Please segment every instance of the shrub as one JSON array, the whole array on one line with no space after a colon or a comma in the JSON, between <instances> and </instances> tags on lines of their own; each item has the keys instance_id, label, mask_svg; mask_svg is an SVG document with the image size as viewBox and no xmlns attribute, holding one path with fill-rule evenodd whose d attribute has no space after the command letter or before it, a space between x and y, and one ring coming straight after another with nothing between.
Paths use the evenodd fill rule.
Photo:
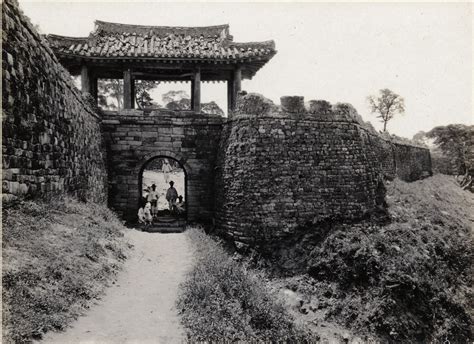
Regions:
<instances>
[{"instance_id":1,"label":"shrub","mask_svg":"<svg viewBox=\"0 0 474 344\"><path fill-rule=\"evenodd\" d=\"M353 328L374 332L388 340L424 342L447 339L452 342L467 342L472 336L471 328L472 322L469 312L472 307L472 278L474 254L469 211L474 204L471 194L459 189L452 178L438 176L413 183L406 183L398 180L388 187L388 199L392 222L385 226L374 225L368 222L335 226L328 236L310 253L309 272L318 281L329 284L337 283L337 297L331 299L329 313L333 318L340 319ZM316 292L325 288L320 284Z\"/></svg>"},{"instance_id":2,"label":"shrub","mask_svg":"<svg viewBox=\"0 0 474 344\"><path fill-rule=\"evenodd\" d=\"M3 339L5 343L26 343L39 338L47 331L62 329L88 307L92 300L98 297L119 267L121 262L125 257L126 247L123 235L124 227L112 212L104 206L90 203L86 204L68 198L50 203L28 201L2 210L3 216Z\"/></svg>"},{"instance_id":3,"label":"shrub","mask_svg":"<svg viewBox=\"0 0 474 344\"><path fill-rule=\"evenodd\" d=\"M193 341L260 341L271 342L280 341L300 343L308 341L305 331L297 328L282 304L268 289L263 276L232 259L224 250L222 246L197 229L191 229L187 233L195 248L196 262L186 281L182 286L182 291L178 301L178 308L182 316L182 322L188 333L188 338Z\"/></svg>"}]
</instances>

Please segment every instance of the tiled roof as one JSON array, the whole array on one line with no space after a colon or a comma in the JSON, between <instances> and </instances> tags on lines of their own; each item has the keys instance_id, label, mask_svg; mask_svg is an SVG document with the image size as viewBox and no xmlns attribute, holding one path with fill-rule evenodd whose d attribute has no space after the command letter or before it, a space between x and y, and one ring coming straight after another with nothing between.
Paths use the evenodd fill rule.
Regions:
<instances>
[{"instance_id":1,"label":"tiled roof","mask_svg":"<svg viewBox=\"0 0 474 344\"><path fill-rule=\"evenodd\" d=\"M48 34L47 38L56 54L69 56L111 58L117 59L124 58L145 57L163 59L227 61L247 61L258 60L266 62L276 53L274 41L241 43L233 42L233 38L229 33L229 25L202 27L172 27L119 24L100 21L96 21L96 29L87 37L68 37Z\"/></svg>"}]
</instances>

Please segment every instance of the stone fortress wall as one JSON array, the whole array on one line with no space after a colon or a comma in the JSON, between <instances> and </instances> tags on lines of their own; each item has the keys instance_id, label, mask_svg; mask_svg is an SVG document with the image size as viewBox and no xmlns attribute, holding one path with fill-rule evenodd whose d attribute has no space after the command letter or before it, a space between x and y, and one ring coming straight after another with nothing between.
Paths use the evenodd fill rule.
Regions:
<instances>
[{"instance_id":1,"label":"stone fortress wall","mask_svg":"<svg viewBox=\"0 0 474 344\"><path fill-rule=\"evenodd\" d=\"M391 139L386 138L379 134L369 128L365 128L367 132L367 139L370 145L375 150L380 163L381 169L385 179L392 180L396 177L407 182L415 181L428 176L432 174L431 157L428 148ZM363 123L361 128L364 128Z\"/></svg>"},{"instance_id":2,"label":"stone fortress wall","mask_svg":"<svg viewBox=\"0 0 474 344\"><path fill-rule=\"evenodd\" d=\"M2 2L2 44L2 102L3 106L2 123L2 193L4 202L21 197L50 196L60 193L69 193L81 199L105 202L107 198L107 185L106 154L100 127L100 119L95 111L74 85L71 77L58 61L44 39L39 35L26 17L21 14L16 2L9 0Z\"/></svg>"},{"instance_id":3,"label":"stone fortress wall","mask_svg":"<svg viewBox=\"0 0 474 344\"><path fill-rule=\"evenodd\" d=\"M330 220L352 221L363 218L383 209L385 192L383 176L392 178L396 175L406 180L419 179L422 175L431 173L429 150L389 142L360 124L351 114L351 108L343 104L332 106L327 101L310 101L309 110L305 109L303 97L282 97L282 105L278 107L258 94L249 94L239 97L236 111L224 127L220 154L218 158L216 181L216 208L215 212L217 227L220 233L240 245L258 246L264 243L275 242L306 226Z\"/></svg>"},{"instance_id":4,"label":"stone fortress wall","mask_svg":"<svg viewBox=\"0 0 474 344\"><path fill-rule=\"evenodd\" d=\"M379 211L384 203L383 177L416 180L431 172L429 150L387 141L358 122L347 105L341 104L333 106L324 101L312 101L307 111L301 97L283 97L281 108L256 94L240 95L235 113L227 119L218 116L188 112L130 110L116 113L98 113L75 87L71 77L61 66L46 43L19 10L14 0L7 0L2 4L3 34L3 83L2 150L3 200L7 202L18 198L71 194L84 200L104 202L109 198L109 205L129 219L134 219L140 194L140 175L146 163L156 156L170 157L179 161L187 173L187 199L189 220L207 222L214 221L223 234L238 243L256 245L261 241L278 239L302 226L330 219L355 220Z\"/></svg>"}]
</instances>

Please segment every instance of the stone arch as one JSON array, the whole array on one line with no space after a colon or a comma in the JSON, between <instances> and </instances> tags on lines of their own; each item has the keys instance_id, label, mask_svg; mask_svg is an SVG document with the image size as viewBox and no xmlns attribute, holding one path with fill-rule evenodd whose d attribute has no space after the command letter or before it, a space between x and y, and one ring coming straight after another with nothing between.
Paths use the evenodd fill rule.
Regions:
<instances>
[{"instance_id":1,"label":"stone arch","mask_svg":"<svg viewBox=\"0 0 474 344\"><path fill-rule=\"evenodd\" d=\"M146 164L152 159L160 156L170 158L178 161L185 171L185 173L189 174L193 172L192 168L184 157L180 153L174 152L167 150L157 150L145 155L136 166L135 173L140 173L143 169Z\"/></svg>"},{"instance_id":2,"label":"stone arch","mask_svg":"<svg viewBox=\"0 0 474 344\"><path fill-rule=\"evenodd\" d=\"M113 208L127 220L132 222L136 219L137 204L140 198L139 181L139 174L148 161L155 157L167 157L178 162L186 172L187 192L186 198L188 220L206 223L212 221L214 204L214 182L215 168L223 121L221 117L212 115L192 114L188 116L170 111L154 112L146 115L135 109L132 116L129 112L108 114L103 124L104 136L106 140L109 168L109 205Z\"/></svg>"},{"instance_id":3,"label":"stone arch","mask_svg":"<svg viewBox=\"0 0 474 344\"><path fill-rule=\"evenodd\" d=\"M189 211L188 190L188 186L190 181L189 176L190 176L191 168L188 163L183 163L183 159L179 159L176 154L168 151L163 151L159 152L156 152L146 155L139 164L137 173L138 181L138 194L137 203L138 205L143 194L142 186L143 182L143 173L149 163L156 159L164 158L176 161L184 171L184 183L185 181L184 190L184 195L186 210L186 220L188 217Z\"/></svg>"}]
</instances>

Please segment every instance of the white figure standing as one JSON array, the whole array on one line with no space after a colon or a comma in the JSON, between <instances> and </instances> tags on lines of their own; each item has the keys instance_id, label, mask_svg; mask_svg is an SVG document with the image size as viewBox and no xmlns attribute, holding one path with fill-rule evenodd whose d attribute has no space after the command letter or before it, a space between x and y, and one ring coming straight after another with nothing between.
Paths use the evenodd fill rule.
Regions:
<instances>
[{"instance_id":1,"label":"white figure standing","mask_svg":"<svg viewBox=\"0 0 474 344\"><path fill-rule=\"evenodd\" d=\"M162 165L162 171L164 175L165 183L168 183L169 181L169 174L172 170L172 168L168 161L168 159L164 159L164 161Z\"/></svg>"}]
</instances>

